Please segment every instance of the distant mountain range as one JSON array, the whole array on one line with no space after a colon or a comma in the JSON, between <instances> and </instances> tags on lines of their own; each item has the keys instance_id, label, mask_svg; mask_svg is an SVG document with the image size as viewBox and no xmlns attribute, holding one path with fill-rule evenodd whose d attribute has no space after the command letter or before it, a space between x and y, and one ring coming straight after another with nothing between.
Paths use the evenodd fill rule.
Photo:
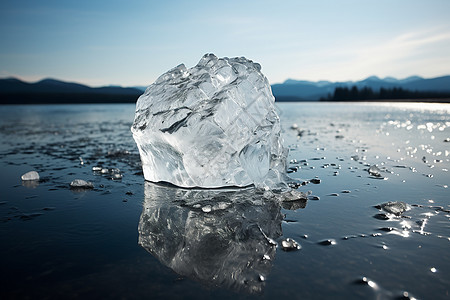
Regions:
<instances>
[{"instance_id":1,"label":"distant mountain range","mask_svg":"<svg viewBox=\"0 0 450 300\"><path fill-rule=\"evenodd\" d=\"M381 88L389 89L400 88L411 91L427 92L446 93L450 93L450 76L446 76L428 79L417 76L413 76L403 79L397 79L392 77L388 77L381 79L375 76L372 76L360 81L333 82L327 81L320 81L316 82L308 81L303 81L288 79L284 83L272 85L272 91L275 97L279 101L291 101L314 100L318 100L322 98L326 98L329 94L333 94L336 88L341 87L346 87L350 88L355 86L359 89L367 87L377 92Z\"/></svg>"},{"instance_id":2,"label":"distant mountain range","mask_svg":"<svg viewBox=\"0 0 450 300\"><path fill-rule=\"evenodd\" d=\"M94 88L84 85L76 83L65 82L53 79L45 79L35 83L28 83L15 78L0 79L0 104L53 103L134 103L146 88L141 86L131 87L107 86ZM272 85L272 91L277 101L315 101L333 94L336 88L351 87L355 86L359 89L366 87L378 92L382 88L386 89L401 88L405 90L423 92L450 93L450 76L444 76L435 78L427 79L418 76L414 76L403 79L397 79L392 77L388 77L381 79L375 76L359 81L333 82L327 81L320 81L316 82L288 79L284 83Z\"/></svg>"},{"instance_id":3,"label":"distant mountain range","mask_svg":"<svg viewBox=\"0 0 450 300\"><path fill-rule=\"evenodd\" d=\"M15 78L7 78L5 79L0 79L0 103L4 104L51 103L134 103L143 92L141 89L129 87L109 86L93 88L88 86L76 83L65 82L53 79L45 79L35 83L27 83Z\"/></svg>"}]
</instances>

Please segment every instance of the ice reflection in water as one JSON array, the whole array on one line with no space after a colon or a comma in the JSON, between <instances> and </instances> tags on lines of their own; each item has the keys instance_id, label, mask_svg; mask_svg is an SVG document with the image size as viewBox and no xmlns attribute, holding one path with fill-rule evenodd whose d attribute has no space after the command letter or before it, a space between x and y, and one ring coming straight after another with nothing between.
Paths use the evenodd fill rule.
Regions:
<instances>
[{"instance_id":1,"label":"ice reflection in water","mask_svg":"<svg viewBox=\"0 0 450 300\"><path fill-rule=\"evenodd\" d=\"M139 224L139 244L163 263L179 274L209 284L251 292L260 292L265 284L264 280L269 275L276 250L276 245L273 241L282 235L281 224L283 217L279 202L263 198L262 192L252 189L226 190L187 190L145 182L145 200ZM203 210L204 206L212 209Z\"/></svg>"}]
</instances>

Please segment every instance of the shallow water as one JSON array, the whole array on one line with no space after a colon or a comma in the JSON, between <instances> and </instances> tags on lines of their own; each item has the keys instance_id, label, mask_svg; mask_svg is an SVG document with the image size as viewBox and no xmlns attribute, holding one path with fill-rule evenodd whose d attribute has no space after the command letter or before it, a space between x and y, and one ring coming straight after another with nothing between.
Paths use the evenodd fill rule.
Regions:
<instances>
[{"instance_id":1,"label":"shallow water","mask_svg":"<svg viewBox=\"0 0 450 300\"><path fill-rule=\"evenodd\" d=\"M144 182L138 152L129 130L134 116L134 105L82 105L0 106L0 178L1 182L0 207L1 263L0 298L195 298L272 298L286 296L296 298L397 298L406 295L422 299L447 299L450 285L449 159L450 143L450 104L282 103L278 105L286 147L290 148L290 176L306 183L298 190L311 193L309 200L281 204L271 201L253 189L208 191L185 190ZM390 201L404 201L411 209L398 216L388 214L375 206ZM69 189L69 183L79 177L95 184L92 190ZM301 246L301 250L283 251L280 242L287 238L295 239ZM40 182L23 183L19 176L31 170L39 171ZM377 164L381 176L370 175L368 168ZM101 167L105 172L91 170L95 166Z\"/></svg>"}]
</instances>

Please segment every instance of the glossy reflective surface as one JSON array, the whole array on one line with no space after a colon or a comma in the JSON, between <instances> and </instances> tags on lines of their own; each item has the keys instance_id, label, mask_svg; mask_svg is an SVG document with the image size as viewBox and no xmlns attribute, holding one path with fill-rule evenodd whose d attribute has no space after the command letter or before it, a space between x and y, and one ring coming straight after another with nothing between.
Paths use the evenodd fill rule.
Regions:
<instances>
[{"instance_id":1,"label":"glossy reflective surface","mask_svg":"<svg viewBox=\"0 0 450 300\"><path fill-rule=\"evenodd\" d=\"M130 133L134 112L134 105L0 106L0 148L1 184L0 205L1 265L0 296L10 298L137 298L150 297L155 299L178 298L338 298L342 299L411 297L437 299L447 299L450 285L449 232L449 172L450 105L411 104L285 103L278 104L285 143L289 148L290 176L304 183L298 190L311 193L307 200L279 204L255 189L232 190L186 190L144 182L137 150ZM394 206L379 206L390 201L406 203L408 209L397 214L383 208ZM75 178L93 182L94 189L71 189L69 185ZM300 244L301 250L283 251L282 244L289 237ZM40 181L22 181L21 176L31 170L39 171Z\"/></svg>"}]
</instances>

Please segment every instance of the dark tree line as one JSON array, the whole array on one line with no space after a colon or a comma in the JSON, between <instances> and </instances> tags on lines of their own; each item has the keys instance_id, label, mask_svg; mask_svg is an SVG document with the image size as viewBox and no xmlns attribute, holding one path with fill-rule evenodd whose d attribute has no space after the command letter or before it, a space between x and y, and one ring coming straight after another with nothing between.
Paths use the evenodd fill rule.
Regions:
<instances>
[{"instance_id":1,"label":"dark tree line","mask_svg":"<svg viewBox=\"0 0 450 300\"><path fill-rule=\"evenodd\" d=\"M395 88L380 88L379 91L374 91L369 87L364 87L359 89L355 86L350 88L346 87L336 87L334 93L326 98L320 99L323 101L345 101L368 100L405 100L412 99L410 100L419 99L445 99L449 100L443 102L448 102L450 99L450 93L440 92L412 91L401 88L393 87Z\"/></svg>"}]
</instances>

